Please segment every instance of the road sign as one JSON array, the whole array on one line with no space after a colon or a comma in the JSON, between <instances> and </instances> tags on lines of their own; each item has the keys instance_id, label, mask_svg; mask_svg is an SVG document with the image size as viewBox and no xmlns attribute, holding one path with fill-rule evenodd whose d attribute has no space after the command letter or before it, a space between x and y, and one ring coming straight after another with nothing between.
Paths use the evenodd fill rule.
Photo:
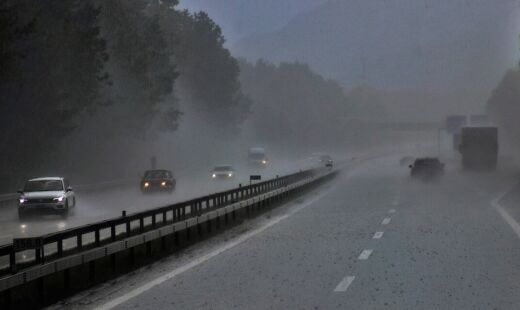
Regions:
<instances>
[{"instance_id":1,"label":"road sign","mask_svg":"<svg viewBox=\"0 0 520 310\"><path fill-rule=\"evenodd\" d=\"M261 175L250 175L250 181L257 180L261 180Z\"/></svg>"}]
</instances>

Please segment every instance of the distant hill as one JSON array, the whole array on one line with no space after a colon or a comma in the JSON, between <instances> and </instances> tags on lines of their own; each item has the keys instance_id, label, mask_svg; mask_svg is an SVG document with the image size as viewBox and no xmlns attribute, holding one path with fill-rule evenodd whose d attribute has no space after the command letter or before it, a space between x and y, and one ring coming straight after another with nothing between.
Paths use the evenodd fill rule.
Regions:
<instances>
[{"instance_id":1,"label":"distant hill","mask_svg":"<svg viewBox=\"0 0 520 310\"><path fill-rule=\"evenodd\" d=\"M288 21L295 16L318 6L328 0L226 0L180 0L180 8L186 8L192 11L197 11L202 10L207 12L223 29L225 37L231 42L235 42L240 39L255 34L259 34L271 32L279 29L286 25Z\"/></svg>"},{"instance_id":2,"label":"distant hill","mask_svg":"<svg viewBox=\"0 0 520 310\"><path fill-rule=\"evenodd\" d=\"M297 60L308 63L320 73L338 80L347 87L363 84L383 90L413 91L420 89L430 92L442 91L448 89L471 93L471 101L479 91L486 95L494 87L506 68L513 65L518 46L516 18L519 4L508 0L330 0L312 10L291 19L285 27L267 34L257 34L244 39L232 47L234 53L252 60L263 58L275 62Z\"/></svg>"}]
</instances>

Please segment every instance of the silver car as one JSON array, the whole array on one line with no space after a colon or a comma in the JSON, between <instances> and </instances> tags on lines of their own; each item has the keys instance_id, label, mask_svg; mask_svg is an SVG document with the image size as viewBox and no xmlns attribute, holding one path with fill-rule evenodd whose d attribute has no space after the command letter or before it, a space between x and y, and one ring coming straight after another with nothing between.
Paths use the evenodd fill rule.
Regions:
<instances>
[{"instance_id":1,"label":"silver car","mask_svg":"<svg viewBox=\"0 0 520 310\"><path fill-rule=\"evenodd\" d=\"M223 165L221 166L217 166L213 169L211 173L211 177L214 179L218 178L225 179L231 179L235 177L235 172L231 165Z\"/></svg>"},{"instance_id":2,"label":"silver car","mask_svg":"<svg viewBox=\"0 0 520 310\"><path fill-rule=\"evenodd\" d=\"M44 177L42 178L36 178L27 181L23 189L18 191L20 195L18 203L18 210L19 218L22 218L30 212L41 213L47 212L60 214L65 217L67 217L71 208L75 207L75 195L67 179L60 177Z\"/></svg>"}]
</instances>

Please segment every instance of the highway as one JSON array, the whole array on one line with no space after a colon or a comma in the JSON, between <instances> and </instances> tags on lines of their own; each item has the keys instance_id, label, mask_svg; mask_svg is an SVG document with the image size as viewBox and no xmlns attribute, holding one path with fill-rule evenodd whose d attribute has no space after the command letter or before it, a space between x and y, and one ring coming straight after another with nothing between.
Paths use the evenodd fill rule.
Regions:
<instances>
[{"instance_id":1,"label":"highway","mask_svg":"<svg viewBox=\"0 0 520 310\"><path fill-rule=\"evenodd\" d=\"M288 174L311 166L310 162L303 160L298 161L282 161L276 162L264 169L251 168L246 165L236 166L236 177L229 180L212 180L209 172L204 170L185 172L179 175L174 172L177 182L176 190L172 193L153 193L143 194L140 190L140 179L136 178L133 184L115 187L99 187L95 189L83 190L79 189L75 190L77 205L66 220L58 215L34 215L19 221L16 205L12 204L0 207L0 245L12 242L12 238L36 236L82 225L109 218L120 216L123 209L129 213L166 205L237 187L241 184L249 184L249 174L261 174L263 179L273 178L277 175Z\"/></svg>"},{"instance_id":2,"label":"highway","mask_svg":"<svg viewBox=\"0 0 520 310\"><path fill-rule=\"evenodd\" d=\"M520 299L520 233L513 228L520 220L510 209L500 207L498 198L516 182L516 174L501 171L487 174L462 173L455 162L448 162L446 175L436 183L424 183L410 180L407 167L398 166L399 156L384 156L362 162L345 170L333 181L276 210L200 243L180 254L73 297L50 308L53 309L348 309L519 309ZM507 221L501 210L512 216Z\"/></svg>"}]
</instances>

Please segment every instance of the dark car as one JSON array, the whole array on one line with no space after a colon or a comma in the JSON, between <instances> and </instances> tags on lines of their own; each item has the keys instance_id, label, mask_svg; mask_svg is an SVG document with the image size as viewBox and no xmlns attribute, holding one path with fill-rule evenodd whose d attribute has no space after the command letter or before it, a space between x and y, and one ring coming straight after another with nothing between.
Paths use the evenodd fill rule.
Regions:
<instances>
[{"instance_id":1,"label":"dark car","mask_svg":"<svg viewBox=\"0 0 520 310\"><path fill-rule=\"evenodd\" d=\"M168 170L149 170L144 172L145 173L141 181L140 187L143 192L162 191L167 191L172 192L176 185L176 181L173 176L172 172Z\"/></svg>"},{"instance_id":2,"label":"dark car","mask_svg":"<svg viewBox=\"0 0 520 310\"><path fill-rule=\"evenodd\" d=\"M319 158L319 162L326 167L331 168L333 167L333 159L328 155L321 155Z\"/></svg>"},{"instance_id":3,"label":"dark car","mask_svg":"<svg viewBox=\"0 0 520 310\"><path fill-rule=\"evenodd\" d=\"M438 178L444 174L444 164L440 162L438 158L417 158L412 165L408 165L411 169L411 178L417 178L423 180L430 180Z\"/></svg>"},{"instance_id":4,"label":"dark car","mask_svg":"<svg viewBox=\"0 0 520 310\"><path fill-rule=\"evenodd\" d=\"M235 177L235 171L231 165L220 165L222 166L217 166L211 171L211 175L212 179L218 179L216 178L223 179L231 179Z\"/></svg>"}]
</instances>

